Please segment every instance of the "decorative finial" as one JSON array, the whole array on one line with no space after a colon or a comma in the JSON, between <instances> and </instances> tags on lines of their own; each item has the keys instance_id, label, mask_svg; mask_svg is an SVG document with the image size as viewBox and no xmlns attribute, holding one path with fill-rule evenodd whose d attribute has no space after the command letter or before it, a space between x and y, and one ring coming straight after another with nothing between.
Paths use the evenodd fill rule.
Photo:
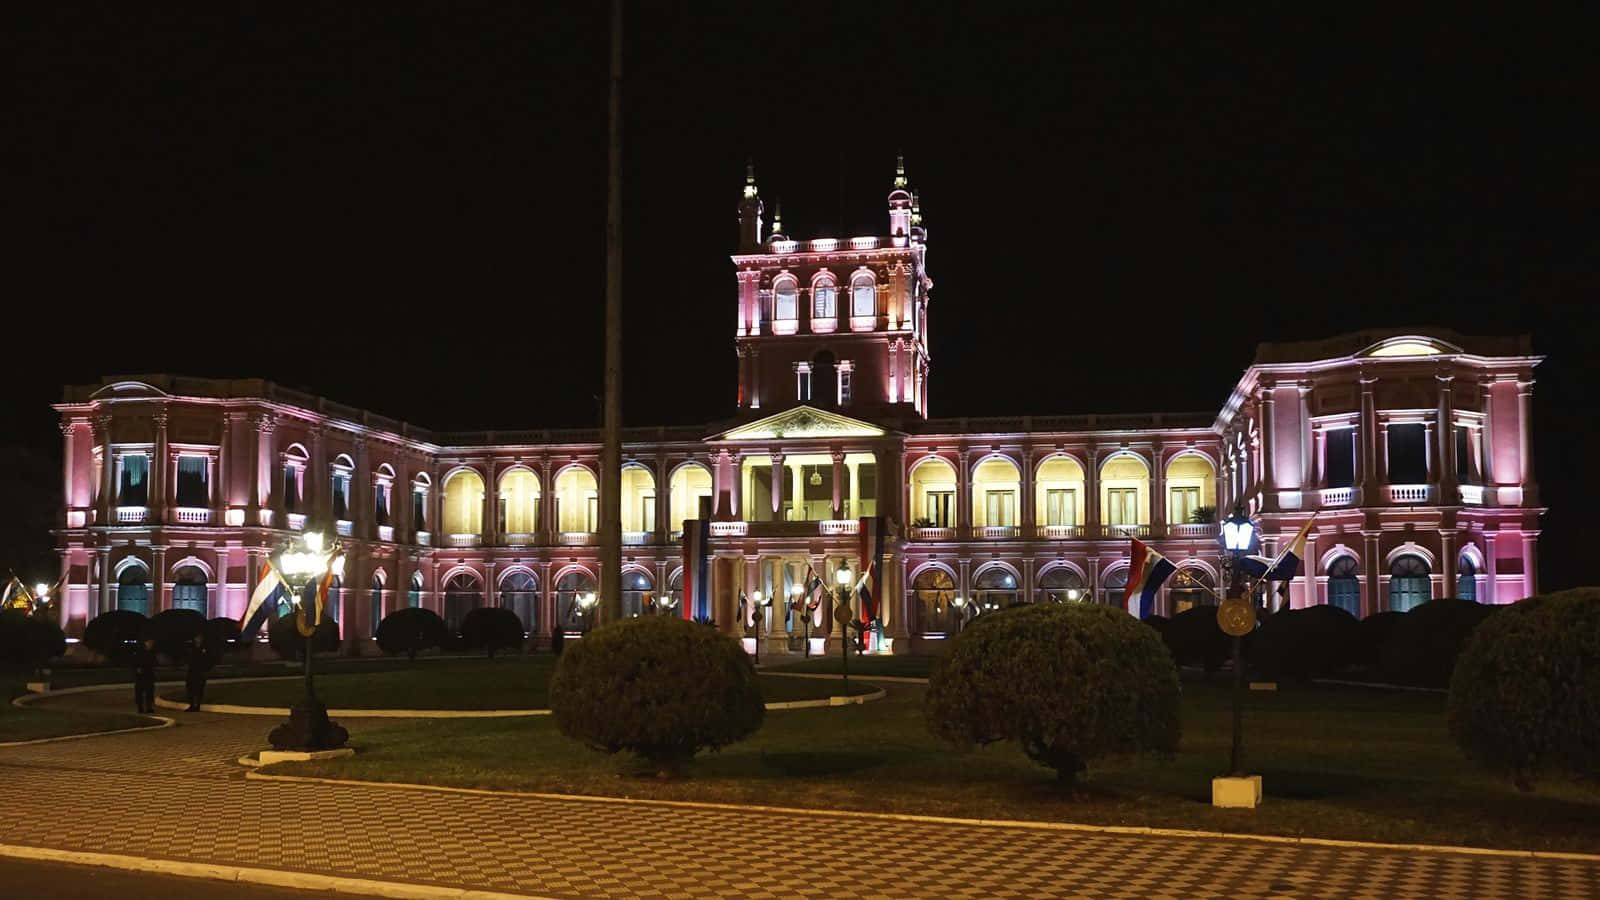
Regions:
<instances>
[{"instance_id":1,"label":"decorative finial","mask_svg":"<svg viewBox=\"0 0 1600 900\"><path fill-rule=\"evenodd\" d=\"M912 192L912 203L911 222L913 226L920 225L922 220L920 209L920 195L916 192Z\"/></svg>"},{"instance_id":2,"label":"decorative finial","mask_svg":"<svg viewBox=\"0 0 1600 900\"><path fill-rule=\"evenodd\" d=\"M781 220L781 198L776 201L772 227L772 234L776 235L780 235L783 230Z\"/></svg>"},{"instance_id":3,"label":"decorative finial","mask_svg":"<svg viewBox=\"0 0 1600 900\"><path fill-rule=\"evenodd\" d=\"M899 189L906 189L908 182L905 171L903 152L897 154L897 158L896 173L893 184L894 188Z\"/></svg>"},{"instance_id":4,"label":"decorative finial","mask_svg":"<svg viewBox=\"0 0 1600 900\"><path fill-rule=\"evenodd\" d=\"M745 198L753 198L757 196L758 192L755 180L753 160L747 156L747 165L746 182L744 188L743 194Z\"/></svg>"}]
</instances>

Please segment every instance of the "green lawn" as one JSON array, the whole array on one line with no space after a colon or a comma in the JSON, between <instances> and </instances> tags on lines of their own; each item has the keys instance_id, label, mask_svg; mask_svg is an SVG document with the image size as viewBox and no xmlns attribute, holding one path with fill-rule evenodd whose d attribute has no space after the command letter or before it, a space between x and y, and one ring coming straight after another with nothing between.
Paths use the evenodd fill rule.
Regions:
<instances>
[{"instance_id":1,"label":"green lawn","mask_svg":"<svg viewBox=\"0 0 1600 900\"><path fill-rule=\"evenodd\" d=\"M1256 811L1218 810L1209 806L1209 780L1226 767L1229 744L1228 692L1222 682L1185 684L1183 747L1173 760L1139 759L1092 764L1087 780L1074 791L1058 788L1053 773L1034 765L1008 743L961 754L929 737L921 717L921 686L893 685L888 699L867 706L770 712L762 729L745 742L695 760L685 781L640 779L636 762L595 753L559 735L550 719L430 720L360 731L353 736L358 756L339 762L275 766L273 772L472 787L999 818L1014 818L1534 849L1600 850L1600 785L1547 780L1531 795L1471 770L1445 733L1442 696L1307 686L1249 695L1245 744L1252 769L1264 775L1268 801Z\"/></svg>"},{"instance_id":2,"label":"green lawn","mask_svg":"<svg viewBox=\"0 0 1600 900\"><path fill-rule=\"evenodd\" d=\"M156 724L152 719L132 713L53 709L32 704L20 707L11 705L12 699L26 692L25 683L33 678L29 673L0 672L0 734L0 743L31 740L83 733L106 731ZM130 685L127 705L133 706Z\"/></svg>"},{"instance_id":3,"label":"green lawn","mask_svg":"<svg viewBox=\"0 0 1600 900\"><path fill-rule=\"evenodd\" d=\"M348 665L316 678L318 696L331 707L351 709L392 708L423 709L514 709L545 708L548 704L548 682L557 658L543 653L490 659L480 658L430 660L392 666L382 664ZM207 702L276 707L291 706L303 693L303 682L298 680L213 684L207 690ZM760 681L767 702L817 699L845 693L841 682L762 675ZM876 686L852 682L849 693L860 694L874 690ZM163 696L179 699L182 688L163 691Z\"/></svg>"},{"instance_id":4,"label":"green lawn","mask_svg":"<svg viewBox=\"0 0 1600 900\"><path fill-rule=\"evenodd\" d=\"M939 657L911 655L872 655L868 656L852 656L847 664L850 675L922 678L929 678L933 665ZM771 671L839 674L844 670L840 658L836 653L830 656L814 657L794 662L774 662L765 667Z\"/></svg>"}]
</instances>

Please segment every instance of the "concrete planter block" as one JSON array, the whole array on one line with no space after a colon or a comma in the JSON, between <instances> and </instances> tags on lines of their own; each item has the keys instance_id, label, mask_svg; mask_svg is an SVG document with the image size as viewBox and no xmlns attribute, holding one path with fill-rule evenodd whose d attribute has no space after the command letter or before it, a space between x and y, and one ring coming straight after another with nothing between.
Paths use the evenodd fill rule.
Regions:
<instances>
[{"instance_id":1,"label":"concrete planter block","mask_svg":"<svg viewBox=\"0 0 1600 900\"><path fill-rule=\"evenodd\" d=\"M1212 803L1215 808L1242 808L1253 809L1259 806L1263 801L1262 777L1257 775L1238 777L1217 777L1212 780Z\"/></svg>"},{"instance_id":2,"label":"concrete planter block","mask_svg":"<svg viewBox=\"0 0 1600 900\"><path fill-rule=\"evenodd\" d=\"M50 692L50 683L47 681L40 681L38 682L26 682L26 689L28 692L42 694Z\"/></svg>"},{"instance_id":3,"label":"concrete planter block","mask_svg":"<svg viewBox=\"0 0 1600 900\"><path fill-rule=\"evenodd\" d=\"M292 751L264 750L259 753L259 764L264 766L282 762L300 762L333 759L353 756L355 752L353 748L345 747L336 749L319 751Z\"/></svg>"}]
</instances>

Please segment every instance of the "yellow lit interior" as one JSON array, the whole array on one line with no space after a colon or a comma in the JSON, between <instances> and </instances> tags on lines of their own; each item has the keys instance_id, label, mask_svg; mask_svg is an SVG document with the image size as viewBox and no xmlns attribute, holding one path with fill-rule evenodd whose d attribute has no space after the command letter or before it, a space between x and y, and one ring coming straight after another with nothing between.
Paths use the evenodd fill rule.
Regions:
<instances>
[{"instance_id":1,"label":"yellow lit interior","mask_svg":"<svg viewBox=\"0 0 1600 900\"><path fill-rule=\"evenodd\" d=\"M621 530L625 532L648 532L655 530L655 503L656 493L653 475L646 467L636 465L622 467L621 476L622 508L621 513Z\"/></svg>"},{"instance_id":2,"label":"yellow lit interior","mask_svg":"<svg viewBox=\"0 0 1600 900\"><path fill-rule=\"evenodd\" d=\"M598 530L597 485L594 474L584 467L574 465L564 470L556 478L554 492L557 530L563 532L593 532Z\"/></svg>"},{"instance_id":3,"label":"yellow lit interior","mask_svg":"<svg viewBox=\"0 0 1600 900\"><path fill-rule=\"evenodd\" d=\"M1059 525L1078 526L1085 524L1084 472L1080 464L1069 457L1057 456L1047 460L1039 467L1036 482L1036 523L1041 526ZM1052 521L1057 518L1065 521Z\"/></svg>"},{"instance_id":4,"label":"yellow lit interior","mask_svg":"<svg viewBox=\"0 0 1600 900\"><path fill-rule=\"evenodd\" d=\"M518 467L505 472L500 479L499 496L504 512L504 531L514 534L530 534L539 530L538 517L538 505L541 493L539 479L535 473L525 468Z\"/></svg>"},{"instance_id":5,"label":"yellow lit interior","mask_svg":"<svg viewBox=\"0 0 1600 900\"><path fill-rule=\"evenodd\" d=\"M1100 480L1100 498L1101 520L1106 525L1148 525L1150 521L1149 480L1149 471L1142 459L1129 455L1120 455L1112 458L1102 465ZM1113 496L1114 491L1120 492L1129 490L1135 491L1132 510L1128 510L1125 504L1121 502L1121 495Z\"/></svg>"},{"instance_id":6,"label":"yellow lit interior","mask_svg":"<svg viewBox=\"0 0 1600 900\"><path fill-rule=\"evenodd\" d=\"M690 464L679 467L670 477L669 531L681 529L685 520L700 518L700 498L711 498L713 493L713 482L710 470L699 464Z\"/></svg>"},{"instance_id":7,"label":"yellow lit interior","mask_svg":"<svg viewBox=\"0 0 1600 900\"><path fill-rule=\"evenodd\" d=\"M1018 499L1020 495L1020 474L1016 466L1006 458L990 458L979 464L974 471L972 493L972 523L974 527L1015 526L1019 524Z\"/></svg>"},{"instance_id":8,"label":"yellow lit interior","mask_svg":"<svg viewBox=\"0 0 1600 900\"><path fill-rule=\"evenodd\" d=\"M926 519L932 522L934 527L956 527L957 521L955 494L957 487L957 473L951 465L942 459L930 459L918 465L911 474L911 495L913 508L906 513L911 521Z\"/></svg>"},{"instance_id":9,"label":"yellow lit interior","mask_svg":"<svg viewBox=\"0 0 1600 900\"><path fill-rule=\"evenodd\" d=\"M1189 513L1194 506L1216 506L1216 472L1211 463L1205 458L1195 455L1184 455L1174 459L1169 463L1166 473L1167 503L1167 524L1184 524L1189 522Z\"/></svg>"},{"instance_id":10,"label":"yellow lit interior","mask_svg":"<svg viewBox=\"0 0 1600 900\"><path fill-rule=\"evenodd\" d=\"M482 534L484 485L481 475L471 469L463 469L452 474L444 484L443 507L444 531L451 534Z\"/></svg>"}]
</instances>

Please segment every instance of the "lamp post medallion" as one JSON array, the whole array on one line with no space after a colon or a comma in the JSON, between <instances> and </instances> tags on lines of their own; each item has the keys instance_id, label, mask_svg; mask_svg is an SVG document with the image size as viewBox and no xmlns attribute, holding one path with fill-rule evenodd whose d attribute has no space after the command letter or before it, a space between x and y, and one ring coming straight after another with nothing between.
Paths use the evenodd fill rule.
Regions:
<instances>
[{"instance_id":1,"label":"lamp post medallion","mask_svg":"<svg viewBox=\"0 0 1600 900\"><path fill-rule=\"evenodd\" d=\"M1218 625L1225 634L1236 637L1241 637L1251 632L1255 628L1257 616L1254 605L1243 598L1231 598L1223 601L1218 607L1217 616Z\"/></svg>"}]
</instances>

